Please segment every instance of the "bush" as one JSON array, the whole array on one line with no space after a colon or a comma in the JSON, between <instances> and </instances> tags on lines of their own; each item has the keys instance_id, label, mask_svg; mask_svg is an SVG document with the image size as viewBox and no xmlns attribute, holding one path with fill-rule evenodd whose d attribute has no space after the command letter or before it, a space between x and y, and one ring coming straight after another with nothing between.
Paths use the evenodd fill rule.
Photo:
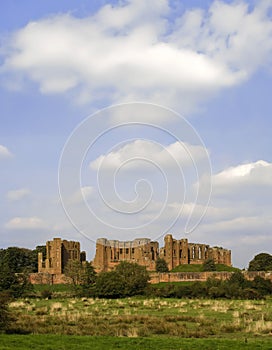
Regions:
<instances>
[{"instance_id":1,"label":"bush","mask_svg":"<svg viewBox=\"0 0 272 350\"><path fill-rule=\"evenodd\" d=\"M149 275L145 267L137 264L126 262L124 261L119 264L114 271L107 272L103 272L99 274L96 280L95 289L95 293L98 297L113 298L123 297L144 294L145 290L148 285Z\"/></svg>"},{"instance_id":2,"label":"bush","mask_svg":"<svg viewBox=\"0 0 272 350\"><path fill-rule=\"evenodd\" d=\"M256 289L262 296L272 294L272 282L269 280L267 280L259 276L256 276L252 282L252 284L251 282L252 288Z\"/></svg>"},{"instance_id":3,"label":"bush","mask_svg":"<svg viewBox=\"0 0 272 350\"><path fill-rule=\"evenodd\" d=\"M125 288L124 281L123 279L120 279L120 275L116 271L113 271L109 272L103 272L98 275L96 282L95 288L95 292L96 296L104 298L118 298L123 297L125 296L124 292Z\"/></svg>"},{"instance_id":4,"label":"bush","mask_svg":"<svg viewBox=\"0 0 272 350\"><path fill-rule=\"evenodd\" d=\"M51 299L52 297L52 293L53 295L52 291L48 290L50 289L46 289L42 291L41 294L42 298L47 299Z\"/></svg>"},{"instance_id":5,"label":"bush","mask_svg":"<svg viewBox=\"0 0 272 350\"><path fill-rule=\"evenodd\" d=\"M124 296L131 296L136 295L143 294L146 287L150 278L146 268L135 263L131 263L124 261L116 266L116 271L120 278L123 282L124 288Z\"/></svg>"},{"instance_id":6,"label":"bush","mask_svg":"<svg viewBox=\"0 0 272 350\"><path fill-rule=\"evenodd\" d=\"M169 271L168 266L166 262L163 258L158 258L156 261L156 272L158 272L162 273L167 272Z\"/></svg>"},{"instance_id":7,"label":"bush","mask_svg":"<svg viewBox=\"0 0 272 350\"><path fill-rule=\"evenodd\" d=\"M250 261L248 270L251 271L272 271L272 255L271 255L267 253L261 253L257 255L256 255L252 261Z\"/></svg>"},{"instance_id":8,"label":"bush","mask_svg":"<svg viewBox=\"0 0 272 350\"><path fill-rule=\"evenodd\" d=\"M216 266L213 259L208 259L204 261L202 267L203 271L216 271Z\"/></svg>"},{"instance_id":9,"label":"bush","mask_svg":"<svg viewBox=\"0 0 272 350\"><path fill-rule=\"evenodd\" d=\"M7 331L11 323L14 319L11 314L8 307L8 304L10 300L10 295L9 297L8 293L2 293L4 292L0 293L0 332Z\"/></svg>"}]
</instances>

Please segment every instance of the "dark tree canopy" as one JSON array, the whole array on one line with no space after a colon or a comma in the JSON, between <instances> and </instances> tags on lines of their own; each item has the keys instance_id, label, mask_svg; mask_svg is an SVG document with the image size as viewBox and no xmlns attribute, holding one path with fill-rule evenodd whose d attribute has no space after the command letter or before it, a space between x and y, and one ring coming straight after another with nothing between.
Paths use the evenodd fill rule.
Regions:
<instances>
[{"instance_id":1,"label":"dark tree canopy","mask_svg":"<svg viewBox=\"0 0 272 350\"><path fill-rule=\"evenodd\" d=\"M160 272L162 273L167 272L169 271L167 263L165 260L165 259L159 257L156 261L156 272Z\"/></svg>"},{"instance_id":2,"label":"dark tree canopy","mask_svg":"<svg viewBox=\"0 0 272 350\"><path fill-rule=\"evenodd\" d=\"M205 271L216 271L216 266L213 259L208 259L204 261L202 267L204 272Z\"/></svg>"},{"instance_id":3,"label":"dark tree canopy","mask_svg":"<svg viewBox=\"0 0 272 350\"><path fill-rule=\"evenodd\" d=\"M27 248L10 247L6 249L0 249L0 292L8 292L11 296L16 297L22 296L33 288L29 281L28 274L32 272L37 272L38 251L44 251L44 246L39 246L35 250L25 249Z\"/></svg>"},{"instance_id":4,"label":"dark tree canopy","mask_svg":"<svg viewBox=\"0 0 272 350\"><path fill-rule=\"evenodd\" d=\"M82 262L78 261L69 260L67 265L65 268L64 272L66 276L70 278L72 282L72 286L75 292L82 295L89 296L93 293L93 290L96 279L96 273L92 264L86 261Z\"/></svg>"},{"instance_id":5,"label":"dark tree canopy","mask_svg":"<svg viewBox=\"0 0 272 350\"><path fill-rule=\"evenodd\" d=\"M123 261L118 265L117 266L115 271L119 274L120 278L124 281L124 295L126 296L130 296L140 294L142 294L144 290L147 286L149 279L150 278L145 266L141 266L135 263L131 263L124 261Z\"/></svg>"},{"instance_id":6,"label":"dark tree canopy","mask_svg":"<svg viewBox=\"0 0 272 350\"><path fill-rule=\"evenodd\" d=\"M271 255L267 253L261 253L257 255L256 255L253 260L250 261L248 270L251 271L272 271L272 255Z\"/></svg>"},{"instance_id":7,"label":"dark tree canopy","mask_svg":"<svg viewBox=\"0 0 272 350\"><path fill-rule=\"evenodd\" d=\"M145 267L140 265L123 261L118 265L114 271L100 273L97 277L96 284L96 293L98 297L114 298L130 296L142 294L147 286L149 279L149 275Z\"/></svg>"},{"instance_id":8,"label":"dark tree canopy","mask_svg":"<svg viewBox=\"0 0 272 350\"><path fill-rule=\"evenodd\" d=\"M39 246L35 248L37 249L32 250L24 248L12 247L5 249L0 249L0 264L6 264L9 268L9 269L16 273L29 272L38 272L38 252L43 252L45 255L45 246Z\"/></svg>"}]
</instances>

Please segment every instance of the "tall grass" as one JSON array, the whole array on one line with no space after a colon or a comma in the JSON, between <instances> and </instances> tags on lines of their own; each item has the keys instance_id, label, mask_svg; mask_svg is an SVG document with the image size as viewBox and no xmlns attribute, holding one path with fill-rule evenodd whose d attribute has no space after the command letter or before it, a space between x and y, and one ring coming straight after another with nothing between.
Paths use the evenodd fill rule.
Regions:
<instances>
[{"instance_id":1,"label":"tall grass","mask_svg":"<svg viewBox=\"0 0 272 350\"><path fill-rule=\"evenodd\" d=\"M181 299L162 299L156 298L148 299L132 298L113 300L109 299L73 298L46 300L40 299L23 299L10 303L10 308L18 318L12 325L9 331L11 333L52 334L107 336L145 337L163 335L181 337L207 338L211 336L226 337L240 337L272 336L272 299L262 301Z\"/></svg>"}]
</instances>

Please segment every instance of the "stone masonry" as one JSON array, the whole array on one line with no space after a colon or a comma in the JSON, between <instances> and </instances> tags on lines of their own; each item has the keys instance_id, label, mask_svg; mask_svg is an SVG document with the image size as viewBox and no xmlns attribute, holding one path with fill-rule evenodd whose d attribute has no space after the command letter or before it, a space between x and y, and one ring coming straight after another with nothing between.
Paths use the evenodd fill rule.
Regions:
<instances>
[{"instance_id":1,"label":"stone masonry","mask_svg":"<svg viewBox=\"0 0 272 350\"><path fill-rule=\"evenodd\" d=\"M96 252L93 264L97 272L112 270L119 262L124 261L133 262L146 267L149 271L155 271L155 264L158 257L164 258L168 265L169 270L171 270L175 267L182 264L202 264L205 260L210 258L214 260L214 262L231 266L231 251L220 247L211 247L206 244L192 243L188 243L188 239L182 239L178 240L174 239L171 234L165 236L164 241L165 245L159 250L159 243L146 238L135 239L132 241L128 241L108 240L104 238L99 238L96 243Z\"/></svg>"},{"instance_id":2,"label":"stone masonry","mask_svg":"<svg viewBox=\"0 0 272 350\"><path fill-rule=\"evenodd\" d=\"M63 240L60 238L55 238L51 241L46 241L46 256L45 261L42 253L38 253L38 273L41 273L53 275L60 275L64 273L65 266L66 266L69 260L76 261L86 261L86 256L85 252L80 252L80 244L79 242Z\"/></svg>"},{"instance_id":3,"label":"stone masonry","mask_svg":"<svg viewBox=\"0 0 272 350\"><path fill-rule=\"evenodd\" d=\"M108 240L104 238L98 238L96 244L96 252L94 260L93 265L97 272L113 270L112 269L122 261L133 262L146 267L149 270L155 270L155 262L159 255L159 246L158 242L153 242L147 238L143 238L135 239L132 241L128 241Z\"/></svg>"}]
</instances>

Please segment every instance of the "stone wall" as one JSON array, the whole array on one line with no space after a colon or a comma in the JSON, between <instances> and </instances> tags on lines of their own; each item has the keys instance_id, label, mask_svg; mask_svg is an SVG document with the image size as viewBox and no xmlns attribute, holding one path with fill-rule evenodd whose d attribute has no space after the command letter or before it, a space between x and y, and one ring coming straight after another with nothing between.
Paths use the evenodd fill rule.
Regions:
<instances>
[{"instance_id":1,"label":"stone wall","mask_svg":"<svg viewBox=\"0 0 272 350\"><path fill-rule=\"evenodd\" d=\"M47 284L51 285L56 284L68 284L72 283L72 280L68 277L67 277L63 274L59 274L41 273L31 273L29 276L30 283L33 284Z\"/></svg>"},{"instance_id":2,"label":"stone wall","mask_svg":"<svg viewBox=\"0 0 272 350\"><path fill-rule=\"evenodd\" d=\"M155 284L153 283L168 282L179 282L198 281L203 282L210 278L214 278L222 280L226 280L230 278L233 272L178 272L174 273L150 273L151 280L150 278L150 283ZM259 276L265 279L268 279L272 281L272 272L268 272L260 271L253 272L243 271L245 278L249 280L254 280L255 276Z\"/></svg>"},{"instance_id":3,"label":"stone wall","mask_svg":"<svg viewBox=\"0 0 272 350\"><path fill-rule=\"evenodd\" d=\"M38 272L43 273L48 273L54 275L63 274L65 268L69 260L76 261L80 261L85 258L86 260L86 255L84 252L80 252L80 244L79 242L63 240L60 238L55 238L51 241L46 241L46 256L44 260L42 253L38 253Z\"/></svg>"},{"instance_id":4,"label":"stone wall","mask_svg":"<svg viewBox=\"0 0 272 350\"><path fill-rule=\"evenodd\" d=\"M170 270L182 264L202 264L207 259L213 259L215 263L231 266L231 251L220 247L211 247L206 244L192 243L188 243L188 239L182 239L178 240L173 238L171 234L167 234L164 239L164 246L159 251L159 246L158 242L153 242L147 238L142 238L131 241L108 240L105 238L98 239L96 243L96 252L93 264L97 272L105 271L109 271L115 268L116 265L123 261L133 262L143 266L146 266L147 270L154 271L155 269L156 261L159 256L166 260L169 270Z\"/></svg>"},{"instance_id":5,"label":"stone wall","mask_svg":"<svg viewBox=\"0 0 272 350\"><path fill-rule=\"evenodd\" d=\"M144 266L146 266L147 270L154 271L155 269L155 262L159 255L159 247L158 242L153 242L149 239L143 238L136 239L132 241L128 241L108 240L104 238L99 238L96 243L96 252L93 264L94 267L97 272L113 270L121 261L125 261L138 264Z\"/></svg>"},{"instance_id":6,"label":"stone wall","mask_svg":"<svg viewBox=\"0 0 272 350\"><path fill-rule=\"evenodd\" d=\"M210 278L216 278L221 280L225 280L230 278L233 272L188 272L166 273L150 273L150 283L171 282L179 282L198 281L203 282ZM72 283L71 279L62 274L35 273L31 273L29 277L31 284L65 284ZM243 271L245 278L249 280L253 280L257 275L265 279L268 279L272 281L272 272L267 272L261 271L253 272Z\"/></svg>"}]
</instances>

